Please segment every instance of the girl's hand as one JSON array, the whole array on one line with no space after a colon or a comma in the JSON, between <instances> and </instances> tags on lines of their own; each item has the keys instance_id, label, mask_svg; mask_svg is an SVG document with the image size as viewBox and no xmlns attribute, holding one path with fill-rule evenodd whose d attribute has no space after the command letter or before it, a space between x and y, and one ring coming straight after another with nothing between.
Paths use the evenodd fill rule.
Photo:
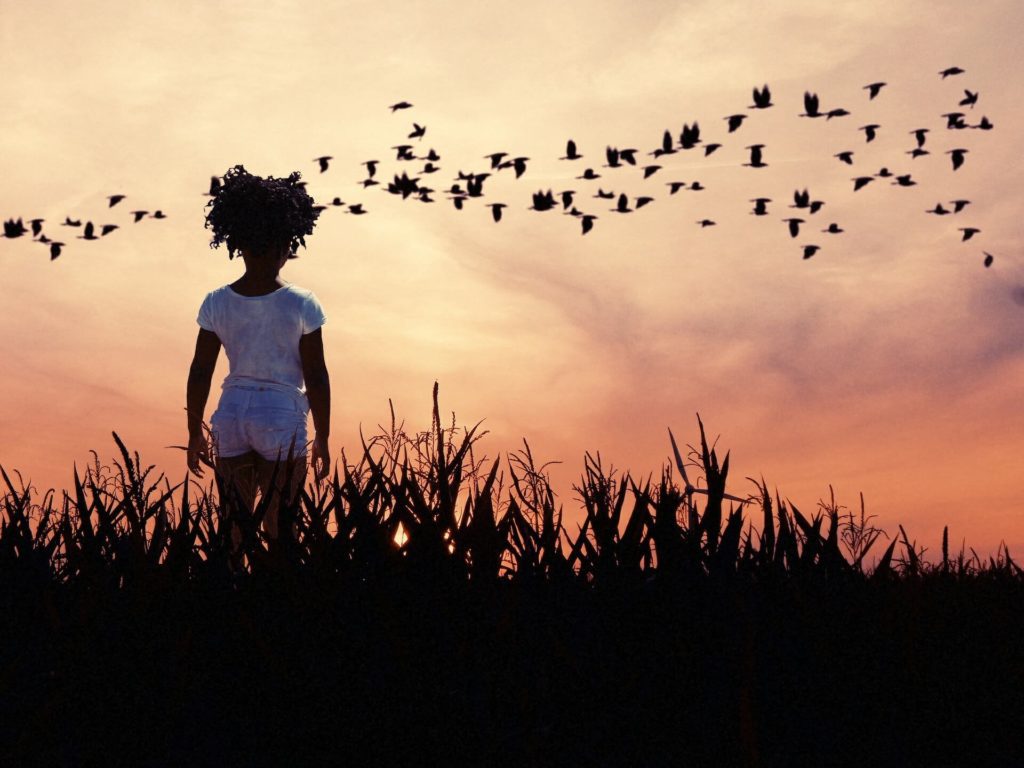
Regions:
<instances>
[{"instance_id":1,"label":"girl's hand","mask_svg":"<svg viewBox=\"0 0 1024 768\"><path fill-rule=\"evenodd\" d=\"M326 478L330 468L331 458L326 438L322 438L319 435L315 437L312 450L312 462L315 478L318 482Z\"/></svg>"},{"instance_id":2,"label":"girl's hand","mask_svg":"<svg viewBox=\"0 0 1024 768\"><path fill-rule=\"evenodd\" d=\"M209 463L209 447L201 433L197 433L190 436L187 454L187 465L189 470L199 477L203 476L202 462Z\"/></svg>"}]
</instances>

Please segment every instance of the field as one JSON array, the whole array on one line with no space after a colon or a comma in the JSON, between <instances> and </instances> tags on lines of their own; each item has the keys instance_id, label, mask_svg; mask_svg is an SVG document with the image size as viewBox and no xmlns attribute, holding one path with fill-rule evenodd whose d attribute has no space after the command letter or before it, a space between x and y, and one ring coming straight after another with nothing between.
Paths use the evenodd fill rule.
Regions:
<instances>
[{"instance_id":1,"label":"field","mask_svg":"<svg viewBox=\"0 0 1024 768\"><path fill-rule=\"evenodd\" d=\"M280 511L278 540L263 534L264 499L250 515L217 479L207 489L158 477L114 435L121 456L106 468L96 457L69 493L36 495L5 468L0 522L0 765L218 764L739 765L950 764L961 756L974 765L1019 765L1024 752L1024 574L1007 550L984 563L974 552L950 554L944 535L941 561L928 563L902 528L892 538L831 500L810 516L772 496L762 479L756 495L744 500L725 490L730 460L709 447L699 419L700 443L684 454L672 436L675 467L664 467L657 486L610 475L589 455L577 490L587 519L570 532L529 449L507 456L508 485L500 462L474 459L475 431L441 425L435 385L432 430L409 437L395 424L363 445L363 457L320 486L312 484ZM243 530L241 551L232 553L229 519Z\"/></svg>"}]
</instances>

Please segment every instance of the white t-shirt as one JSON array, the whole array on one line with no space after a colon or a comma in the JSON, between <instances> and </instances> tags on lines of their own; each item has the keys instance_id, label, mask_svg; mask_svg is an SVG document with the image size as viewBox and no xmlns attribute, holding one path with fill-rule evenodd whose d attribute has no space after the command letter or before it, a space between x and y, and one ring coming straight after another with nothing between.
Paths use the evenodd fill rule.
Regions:
<instances>
[{"instance_id":1,"label":"white t-shirt","mask_svg":"<svg viewBox=\"0 0 1024 768\"><path fill-rule=\"evenodd\" d=\"M299 346L300 337L321 327L327 319L319 302L311 291L291 284L287 284L268 294L252 297L242 296L226 285L209 292L204 299L198 313L197 321L200 326L215 333L223 344L229 361L229 374L221 385L223 389L236 385L264 386L304 395L305 390Z\"/></svg>"}]
</instances>

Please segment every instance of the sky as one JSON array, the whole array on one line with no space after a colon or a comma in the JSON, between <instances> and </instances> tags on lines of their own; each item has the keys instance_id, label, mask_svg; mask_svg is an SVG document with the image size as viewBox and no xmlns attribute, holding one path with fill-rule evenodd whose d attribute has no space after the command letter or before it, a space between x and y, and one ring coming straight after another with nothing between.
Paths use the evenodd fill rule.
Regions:
<instances>
[{"instance_id":1,"label":"sky","mask_svg":"<svg viewBox=\"0 0 1024 768\"><path fill-rule=\"evenodd\" d=\"M390 422L389 399L408 433L429 429L435 380L443 421L488 431L476 446L476 458L529 450L549 474L571 534L584 514L577 494L586 452L640 482L670 460L669 428L681 446L699 444L697 413L731 465L727 491L744 497L758 477L808 515L833 487L838 502L859 514L861 493L872 523L894 536L900 523L933 560L947 524L953 552L963 544L987 559L1004 542L1018 561L1023 548L1024 349L1024 167L1019 158L1022 76L1014 52L1024 24L1020 3L895 2L629 2L401 3L28 1L4 0L0 19L0 218L44 218L43 233L67 243L57 261L28 237L0 240L0 464L42 489L69 487L74 466L117 456L112 431L175 484L184 478L185 389L205 292L240 277L244 265L210 246L204 208L210 178L239 163L260 176L300 172L317 202L363 203L365 217L330 206L282 278L315 291L328 317L323 337L332 386L332 454L357 460L361 440ZM380 159L377 179L423 168L395 160L393 145L440 153L440 172L420 179L437 190L431 205L361 186L365 160ZM485 181L484 197L456 210L444 192L459 172L485 172L496 150L531 158L521 179L504 169ZM599 216L586 236L572 216L530 210L532 192L575 190L578 209ZM703 145L654 160L647 153L697 120ZM637 148L638 163L663 166L645 181L639 167L603 168L606 147ZM800 117L805 90L851 113L833 119ZM94 243L59 223L67 216L120 227ZM627 215L593 194L599 189L655 199ZM918 182L904 189L881 177L854 193L852 179L884 167ZM995 129L948 131L943 112L989 118ZM815 215L789 208L795 189L825 203ZM972 201L961 213L940 217L924 211L957 198ZM767 83L775 106L751 111L751 90ZM222 354L205 418L212 413L228 363ZM913 130L927 127L926 156L912 159ZM754 143L764 144L765 168L744 167ZM162 210L167 218L131 222L134 209ZM806 221L794 240L782 219L798 214ZM751 216L755 197L771 198L768 216ZM948 149L967 148L964 166L953 171ZM974 108L957 107L965 88L980 93ZM749 118L730 134L724 116L742 112ZM560 161L572 137L584 159ZM876 80L888 83L873 101L862 87ZM406 140L414 120L428 129L421 140ZM484 202L508 204L498 224ZM602 175L596 182L576 179L587 166ZM881 125L871 144L858 127ZM966 73L942 79L938 72L953 65ZM387 106L404 99L415 106L392 113ZM963 243L960 226L982 230ZM312 158L333 156L325 173ZM852 149L853 166L833 156ZM667 181L688 185L671 196ZM105 197L127 195L114 209Z\"/></svg>"}]
</instances>

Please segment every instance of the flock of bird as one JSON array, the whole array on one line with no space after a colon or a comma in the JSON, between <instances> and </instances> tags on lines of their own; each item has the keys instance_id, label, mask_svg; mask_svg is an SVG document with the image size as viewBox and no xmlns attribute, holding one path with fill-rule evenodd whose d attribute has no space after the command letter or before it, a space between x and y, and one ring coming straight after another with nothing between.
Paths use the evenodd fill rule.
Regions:
<instances>
[{"instance_id":1,"label":"flock of bird","mask_svg":"<svg viewBox=\"0 0 1024 768\"><path fill-rule=\"evenodd\" d=\"M651 161L638 160L639 148L605 147L603 173L588 166L573 179L585 182L610 179L624 168L639 168L642 182L650 179L665 167L657 161L667 156L699 150L704 158L724 147L721 142L704 142L698 122L684 124L678 136L665 129L660 145L647 153ZM438 191L423 180L441 171L439 154L433 149L423 155L415 154L417 144L399 143L390 148L395 152L394 163L408 166L385 183L378 177L379 159L362 161L367 176L357 183L365 190L374 186L402 199L432 204ZM501 151L483 156L490 164L484 172L459 171L443 193L458 211L474 200L483 197L486 180L506 170L517 180L526 174L531 158ZM592 231L599 215L581 210L582 193L570 188L556 193L550 189L533 192L529 210L537 212L559 211L579 221L582 235ZM656 201L654 194L632 196L598 187L590 197L613 202L609 212L628 215ZM724 116L727 136L738 132L753 113L775 107L768 84L754 89L749 110ZM917 185L911 173L895 173L884 167L875 173L863 173L850 178L854 194L881 179L901 188ZM822 110L818 94L805 92L801 117L828 121L849 116L851 112L841 107ZM995 126L983 115L975 125L968 124L966 112L952 111L943 114L948 132L969 129L988 131ZM32 239L49 247L51 260L61 255L64 242L48 237L42 230L43 218L29 219ZM812 199L807 189L794 191L792 208L810 217L818 213L825 202ZM750 160L741 165L755 170L769 167L764 144L745 145ZM915 145L906 152L913 159L931 154L926 144L930 128L910 130ZM924 213L937 216L960 214L971 201L958 199L948 201L949 209L940 202ZM346 203L336 195L328 205L317 205L317 209L340 208L352 216L369 213L361 202ZM120 228L118 224L101 224L99 236L92 221L87 221L79 240L97 240ZM697 192L707 189L698 181L666 181L670 197L682 191ZM30 232L21 218L5 220L3 237L18 238ZM946 150L954 173L964 165L969 150L963 146ZM796 239L809 219L793 216L782 218L791 237ZM575 163L585 158L571 138L559 161ZM768 216L770 197L751 198L753 216ZM872 123L858 127L866 144L875 140L882 126ZM978 92L965 89L957 107L973 109L978 102ZM135 225L147 218L166 219L162 211L131 210ZM507 202L486 202L494 222L501 222ZM414 122L405 140L421 142L428 127ZM869 102L877 98L887 84L879 81L864 86ZM846 149L833 155L840 163L853 167L855 150ZM333 156L323 155L312 159L321 174L328 172ZM804 259L810 258L822 248L813 242L800 245ZM836 221L818 231L834 236L845 231ZM981 232L977 227L959 227L964 242ZM942 80L966 72L957 66L938 72ZM221 185L221 177L212 176L207 196L216 195ZM391 113L412 109L412 103L401 101L389 106ZM108 196L110 209L126 198L122 193ZM81 220L66 217L61 226L81 228ZM705 217L696 222L702 229L716 225L716 221ZM985 267L991 266L994 256L983 250Z\"/></svg>"}]
</instances>

